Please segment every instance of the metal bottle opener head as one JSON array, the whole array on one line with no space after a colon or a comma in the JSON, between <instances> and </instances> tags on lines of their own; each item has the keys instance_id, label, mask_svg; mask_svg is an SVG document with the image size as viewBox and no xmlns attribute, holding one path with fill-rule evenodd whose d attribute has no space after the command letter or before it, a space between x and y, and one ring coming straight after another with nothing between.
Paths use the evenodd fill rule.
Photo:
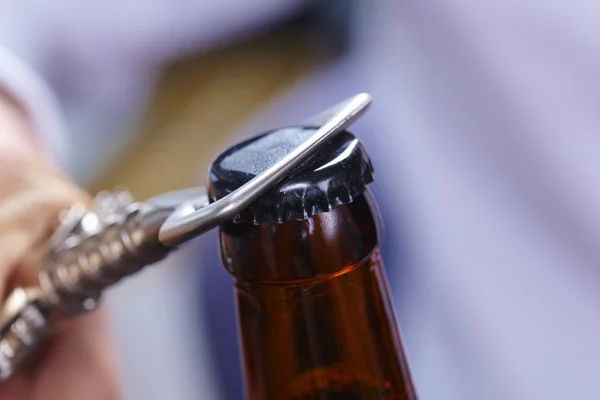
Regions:
<instances>
[{"instance_id":1,"label":"metal bottle opener head","mask_svg":"<svg viewBox=\"0 0 600 400\"><path fill-rule=\"evenodd\" d=\"M210 204L203 195L184 204L175 210L162 226L159 233L159 241L167 246L174 246L210 230L241 212L292 172L296 168L317 151L323 143L344 130L366 111L371 102L371 96L365 93L361 93L346 100L305 121L305 125L318 126L318 130L306 141L265 171L222 199Z\"/></svg>"}]
</instances>

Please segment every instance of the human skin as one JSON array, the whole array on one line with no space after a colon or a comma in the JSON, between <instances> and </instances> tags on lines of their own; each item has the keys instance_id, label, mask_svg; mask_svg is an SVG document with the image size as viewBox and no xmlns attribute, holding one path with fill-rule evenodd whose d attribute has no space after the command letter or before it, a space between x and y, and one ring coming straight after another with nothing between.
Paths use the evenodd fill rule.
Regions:
<instances>
[{"instance_id":1,"label":"human skin","mask_svg":"<svg viewBox=\"0 0 600 400\"><path fill-rule=\"evenodd\" d=\"M0 91L0 299L4 299L15 286L35 284L46 244L52 231L56 226L58 213L76 203L90 204L90 196L75 185L47 160L35 138L26 113L10 98ZM0 385L0 400L16 399L47 400L95 399L110 400L120 398L118 381L109 332L103 307L87 315L64 322L35 355L5 382Z\"/></svg>"}]
</instances>

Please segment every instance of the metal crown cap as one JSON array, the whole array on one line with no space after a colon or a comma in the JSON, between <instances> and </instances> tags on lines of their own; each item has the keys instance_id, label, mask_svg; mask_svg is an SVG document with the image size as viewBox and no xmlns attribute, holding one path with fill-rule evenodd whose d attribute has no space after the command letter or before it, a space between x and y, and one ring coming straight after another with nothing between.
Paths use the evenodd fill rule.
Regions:
<instances>
[{"instance_id":1,"label":"metal crown cap","mask_svg":"<svg viewBox=\"0 0 600 400\"><path fill-rule=\"evenodd\" d=\"M292 220L302 220L322 212L327 212L338 206L352 202L354 198L364 192L367 185L373 181L373 167L365 148L355 136L346 131L332 139L317 153L305 162L288 178L277 185L249 207L234 217L233 222L272 223L281 223ZM211 201L216 201L232 192L268 168L313 134L317 128L304 126L293 126L273 130L238 144L228 149L218 156L212 164L209 171L208 193Z\"/></svg>"}]
</instances>

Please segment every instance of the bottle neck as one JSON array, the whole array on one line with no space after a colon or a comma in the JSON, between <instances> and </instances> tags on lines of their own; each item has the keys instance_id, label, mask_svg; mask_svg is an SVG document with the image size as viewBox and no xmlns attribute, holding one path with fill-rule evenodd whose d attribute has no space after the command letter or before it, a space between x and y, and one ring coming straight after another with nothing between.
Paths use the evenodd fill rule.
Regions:
<instances>
[{"instance_id":1,"label":"bottle neck","mask_svg":"<svg viewBox=\"0 0 600 400\"><path fill-rule=\"evenodd\" d=\"M397 399L416 400L407 367L388 292L384 269L378 252L378 227L374 204L367 193L358 197L351 203L300 221L291 221L281 224L228 224L222 227L220 240L223 260L228 271L234 276L240 338L246 387L246 398L250 400L311 399L359 399L368 400Z\"/></svg>"},{"instance_id":2,"label":"bottle neck","mask_svg":"<svg viewBox=\"0 0 600 400\"><path fill-rule=\"evenodd\" d=\"M221 227L221 246L224 266L230 274L240 281L269 284L296 284L300 281L326 277L348 268L369 256L379 243L379 223L375 207L370 194L367 190L365 193L355 198L352 203L339 206L329 212L321 213L307 219L290 221L278 224L272 223L254 224L228 222Z\"/></svg>"}]
</instances>

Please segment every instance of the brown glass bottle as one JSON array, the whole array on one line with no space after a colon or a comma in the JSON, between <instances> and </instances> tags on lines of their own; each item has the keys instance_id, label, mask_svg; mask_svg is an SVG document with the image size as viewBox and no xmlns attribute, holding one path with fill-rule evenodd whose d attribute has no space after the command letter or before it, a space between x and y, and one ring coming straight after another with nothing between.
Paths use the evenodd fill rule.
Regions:
<instances>
[{"instance_id":1,"label":"brown glass bottle","mask_svg":"<svg viewBox=\"0 0 600 400\"><path fill-rule=\"evenodd\" d=\"M394 316L383 266L378 249L380 225L377 209L366 185L372 180L371 165L362 145L348 132L330 143L328 150L248 210L220 228L221 255L226 269L234 278L246 395L248 400L416 399ZM306 128L287 128L243 143L229 150L212 164L210 189L213 200L233 190L268 166L257 158L271 157L268 163L274 162L298 140L303 140L313 130Z\"/></svg>"}]
</instances>

